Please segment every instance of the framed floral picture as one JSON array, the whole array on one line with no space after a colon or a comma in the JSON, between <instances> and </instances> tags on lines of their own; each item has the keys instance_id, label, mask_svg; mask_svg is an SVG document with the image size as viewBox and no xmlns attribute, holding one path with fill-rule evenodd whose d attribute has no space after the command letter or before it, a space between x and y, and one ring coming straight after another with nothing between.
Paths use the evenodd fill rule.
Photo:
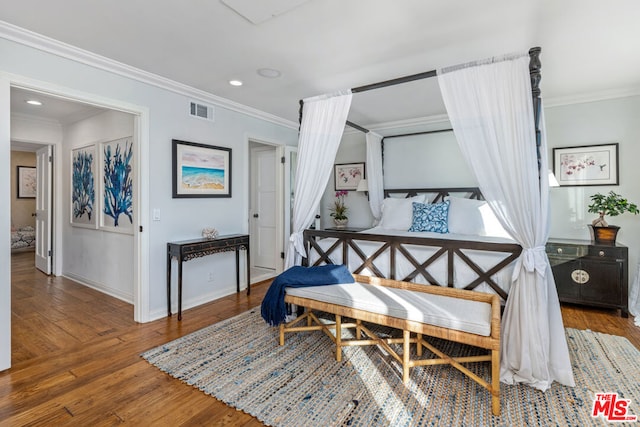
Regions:
<instances>
[{"instance_id":1,"label":"framed floral picture","mask_svg":"<svg viewBox=\"0 0 640 427\"><path fill-rule=\"evenodd\" d=\"M607 185L619 185L618 156L618 143L607 144L569 147L559 147L553 149L554 165L554 174L560 186L584 186Z\"/></svg>"},{"instance_id":2,"label":"framed floral picture","mask_svg":"<svg viewBox=\"0 0 640 427\"><path fill-rule=\"evenodd\" d=\"M341 190L354 191L356 190L361 179L365 179L365 163L350 163L346 164L335 164L334 167L335 191Z\"/></svg>"},{"instance_id":3,"label":"framed floral picture","mask_svg":"<svg viewBox=\"0 0 640 427\"><path fill-rule=\"evenodd\" d=\"M36 198L36 168L28 166L17 166L17 199L23 199Z\"/></svg>"}]
</instances>

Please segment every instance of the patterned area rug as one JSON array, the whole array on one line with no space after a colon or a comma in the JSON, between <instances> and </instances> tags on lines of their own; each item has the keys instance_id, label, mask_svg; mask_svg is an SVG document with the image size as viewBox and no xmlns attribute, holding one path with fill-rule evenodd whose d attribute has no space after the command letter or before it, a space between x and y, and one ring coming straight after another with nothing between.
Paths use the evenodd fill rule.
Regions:
<instances>
[{"instance_id":1,"label":"patterned area rug","mask_svg":"<svg viewBox=\"0 0 640 427\"><path fill-rule=\"evenodd\" d=\"M602 417L592 418L591 412L596 392L617 392L620 398L630 399L629 415L640 415L640 353L626 338L572 329L566 329L576 383L575 389L555 384L545 394L526 386L501 385L501 417L491 416L489 393L451 366L412 367L409 385L403 385L399 365L380 349L374 346L345 348L342 364L335 361L333 343L321 332L287 334L284 348L277 345L277 329L266 325L257 310L252 310L146 352L141 356L168 374L272 426L570 426L607 425ZM470 355L478 352L474 347L432 339L433 344L452 355ZM467 364L481 377L488 379L488 363Z\"/></svg>"}]
</instances>

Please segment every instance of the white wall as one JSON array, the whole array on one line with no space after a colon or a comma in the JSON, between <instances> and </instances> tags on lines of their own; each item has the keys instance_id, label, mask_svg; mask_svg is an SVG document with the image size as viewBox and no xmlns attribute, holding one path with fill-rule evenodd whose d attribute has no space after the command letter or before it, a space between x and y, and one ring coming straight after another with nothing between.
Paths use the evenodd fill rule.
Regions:
<instances>
[{"instance_id":1,"label":"white wall","mask_svg":"<svg viewBox=\"0 0 640 427\"><path fill-rule=\"evenodd\" d=\"M61 155L56 164L62 169L62 188L63 234L62 238L63 256L62 274L75 280L128 302L133 303L134 287L134 241L132 235L117 233L98 229L78 228L70 225L70 211L71 149L134 135L134 115L115 111L108 111L64 127ZM101 197L98 191L99 185L96 181L96 197Z\"/></svg>"},{"instance_id":2,"label":"white wall","mask_svg":"<svg viewBox=\"0 0 640 427\"><path fill-rule=\"evenodd\" d=\"M139 218L148 236L149 266L142 274L148 276L149 288L149 307L143 318L150 320L166 315L166 242L197 237L205 226L215 226L222 234L248 231L247 136L292 145L297 144L297 129L221 107L216 108L215 123L187 116L188 101L194 96L164 89L5 39L0 40L0 84L0 151L0 169L9 181L9 85L11 81L20 82L22 86L53 88L51 91L85 99L99 99L109 106L113 103L131 105L131 111L140 110L148 111L148 127L149 151L147 155L149 188L148 193L141 195L151 211L159 208L162 220L153 223L150 217ZM171 142L173 138L232 148L232 198L218 199L171 199ZM235 262L231 262L233 255L228 253L195 260L185 264L184 305L188 307L235 291ZM9 306L10 278L9 271L10 253L8 245L0 247L0 360L8 360L10 327ZM10 208L8 188L0 188L0 201L5 206L0 224L0 237L9 242L10 223L9 216ZM215 273L214 283L207 282L208 272Z\"/></svg>"},{"instance_id":3,"label":"white wall","mask_svg":"<svg viewBox=\"0 0 640 427\"><path fill-rule=\"evenodd\" d=\"M550 165L552 165L552 151L554 147L561 147L612 143L619 142L619 186L609 186L560 187L551 189L551 236L578 239L590 239L587 225L598 215L587 212L587 206L591 203L590 196L598 192L603 193L614 191L640 206L640 170L636 162L640 157L640 96L634 96L607 100L547 108L545 110ZM606 219L609 223L622 227L618 235L617 241L629 247L630 285L636 276L638 261L640 254L638 243L640 239L640 216L628 214Z\"/></svg>"},{"instance_id":4,"label":"white wall","mask_svg":"<svg viewBox=\"0 0 640 427\"><path fill-rule=\"evenodd\" d=\"M11 278L10 243L10 189L8 183L10 183L10 90L9 81L0 77L0 182L6 184L0 186L0 200L6 208L0 210L0 241L5 243L0 246L0 371L9 368L11 364L11 285Z\"/></svg>"},{"instance_id":5,"label":"white wall","mask_svg":"<svg viewBox=\"0 0 640 427\"><path fill-rule=\"evenodd\" d=\"M55 145L61 143L62 139L62 126L57 122L39 119L35 117L15 114L11 114L11 140L16 141Z\"/></svg>"}]
</instances>

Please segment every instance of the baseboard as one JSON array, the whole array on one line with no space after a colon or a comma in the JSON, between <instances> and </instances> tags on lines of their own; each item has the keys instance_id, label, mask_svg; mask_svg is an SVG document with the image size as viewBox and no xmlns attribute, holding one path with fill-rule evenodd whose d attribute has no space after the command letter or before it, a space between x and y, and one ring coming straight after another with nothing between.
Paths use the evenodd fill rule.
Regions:
<instances>
[{"instance_id":1,"label":"baseboard","mask_svg":"<svg viewBox=\"0 0 640 427\"><path fill-rule=\"evenodd\" d=\"M69 272L63 272L62 276L74 281L80 284L88 287L113 297L133 305L133 294L125 293L120 290L114 289L108 286Z\"/></svg>"},{"instance_id":2,"label":"baseboard","mask_svg":"<svg viewBox=\"0 0 640 427\"><path fill-rule=\"evenodd\" d=\"M187 300L183 300L182 309L184 317L184 311L216 300L236 293L235 286L233 288L223 289L219 289L216 291L194 298ZM166 305L163 307L149 312L149 321L152 321L167 317L167 310ZM172 312L177 319L177 299L172 296ZM246 292L246 287L241 288L240 293Z\"/></svg>"}]
</instances>

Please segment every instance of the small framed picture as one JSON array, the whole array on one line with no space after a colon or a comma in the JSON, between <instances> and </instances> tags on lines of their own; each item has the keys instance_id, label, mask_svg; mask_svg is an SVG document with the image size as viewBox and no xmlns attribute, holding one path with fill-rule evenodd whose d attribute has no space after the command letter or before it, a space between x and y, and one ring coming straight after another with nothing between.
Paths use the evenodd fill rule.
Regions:
<instances>
[{"instance_id":1,"label":"small framed picture","mask_svg":"<svg viewBox=\"0 0 640 427\"><path fill-rule=\"evenodd\" d=\"M337 191L341 190L354 191L356 190L361 179L365 179L365 163L350 163L348 164L335 164L334 168L335 190Z\"/></svg>"},{"instance_id":2,"label":"small framed picture","mask_svg":"<svg viewBox=\"0 0 640 427\"><path fill-rule=\"evenodd\" d=\"M172 198L200 198L231 197L231 157L232 149L178 140L173 139L172 144L173 170L172 191Z\"/></svg>"},{"instance_id":3,"label":"small framed picture","mask_svg":"<svg viewBox=\"0 0 640 427\"><path fill-rule=\"evenodd\" d=\"M618 156L618 143L607 144L569 147L559 147L553 149L554 167L554 174L560 186L584 186L607 185L619 185Z\"/></svg>"},{"instance_id":4,"label":"small framed picture","mask_svg":"<svg viewBox=\"0 0 640 427\"><path fill-rule=\"evenodd\" d=\"M36 198L37 180L35 167L21 166L17 166L17 198L21 199Z\"/></svg>"}]
</instances>

